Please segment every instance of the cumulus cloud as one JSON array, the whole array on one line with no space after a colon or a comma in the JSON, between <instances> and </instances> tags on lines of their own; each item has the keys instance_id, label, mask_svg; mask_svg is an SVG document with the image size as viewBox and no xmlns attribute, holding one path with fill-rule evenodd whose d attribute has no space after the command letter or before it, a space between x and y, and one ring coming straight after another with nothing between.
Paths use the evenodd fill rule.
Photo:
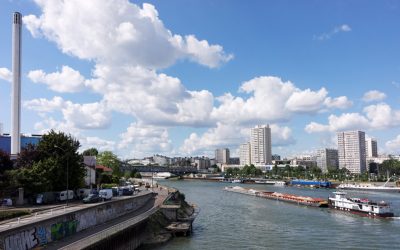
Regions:
<instances>
[{"instance_id":1,"label":"cumulus cloud","mask_svg":"<svg viewBox=\"0 0 400 250\"><path fill-rule=\"evenodd\" d=\"M83 76L77 71L73 69L68 66L62 66L61 72L56 72L47 74L41 70L36 70L28 72L28 78L30 78L33 82L38 83L42 83L48 85L49 88L54 91L64 93L70 93L77 92L83 89L85 80Z\"/></svg>"},{"instance_id":2,"label":"cumulus cloud","mask_svg":"<svg viewBox=\"0 0 400 250\"><path fill-rule=\"evenodd\" d=\"M240 144L250 140L250 128L238 126L231 124L226 124L218 122L216 127L208 129L207 131L200 135L196 133L191 133L189 137L185 139L183 144L180 149L182 153L191 155L195 154L200 155L209 155L213 153L210 149L221 147L237 148ZM292 136L290 127L281 127L276 124L271 124L271 128L272 146L281 146L294 144L295 140Z\"/></svg>"},{"instance_id":3,"label":"cumulus cloud","mask_svg":"<svg viewBox=\"0 0 400 250\"><path fill-rule=\"evenodd\" d=\"M373 90L366 92L362 98L364 102L380 101L386 98L386 94L377 90Z\"/></svg>"},{"instance_id":4,"label":"cumulus cloud","mask_svg":"<svg viewBox=\"0 0 400 250\"><path fill-rule=\"evenodd\" d=\"M327 97L324 102L324 103L328 108L332 108L345 109L350 108L353 104L353 102L349 100L348 99L346 96L342 96L335 98Z\"/></svg>"},{"instance_id":5,"label":"cumulus cloud","mask_svg":"<svg viewBox=\"0 0 400 250\"><path fill-rule=\"evenodd\" d=\"M400 135L397 136L397 137L392 140L387 141L385 144L386 148L390 153L399 154L400 148Z\"/></svg>"},{"instance_id":6,"label":"cumulus cloud","mask_svg":"<svg viewBox=\"0 0 400 250\"><path fill-rule=\"evenodd\" d=\"M400 110L393 110L389 105L384 103L373 105L368 106L363 109L364 114L354 113L345 113L338 116L334 115L330 115L328 119L328 124L326 125L314 122L309 123L305 128L305 131L309 133L326 132L334 132L346 130L359 129L385 129L398 126L400 125Z\"/></svg>"},{"instance_id":7,"label":"cumulus cloud","mask_svg":"<svg viewBox=\"0 0 400 250\"><path fill-rule=\"evenodd\" d=\"M37 5L41 8L42 12L41 16L29 15L23 18L24 24L34 37L43 36L56 43L63 52L82 59L111 64L123 64L138 65L154 69L167 67L173 64L176 60L187 58L208 67L217 67L222 63L229 61L233 56L224 52L223 48L219 45L210 45L206 40L199 40L193 35L182 36L173 33L167 29L159 18L158 13L153 5L144 3L142 7L125 0L106 0L86 1L73 0L69 1L50 1L36 0Z\"/></svg>"},{"instance_id":8,"label":"cumulus cloud","mask_svg":"<svg viewBox=\"0 0 400 250\"><path fill-rule=\"evenodd\" d=\"M346 24L342 24L344 25L337 26L333 28L330 32L321 34L316 36L314 36L314 39L322 41L325 40L331 39L331 38L339 33L345 32L349 32L352 30L350 26Z\"/></svg>"},{"instance_id":9,"label":"cumulus cloud","mask_svg":"<svg viewBox=\"0 0 400 250\"><path fill-rule=\"evenodd\" d=\"M309 89L302 90L296 87L292 82L288 81L284 82L279 77L267 76L263 76L254 78L242 84L239 91L252 95L246 99L243 97L235 97L229 93L217 98L220 105L214 108L211 115L212 119L221 120L226 122L244 124L253 124L256 122L272 123L284 121L288 121L295 113L302 113L313 114L331 108L345 108L351 105L351 102L344 96L336 98L327 97L328 93L324 87L317 91Z\"/></svg>"},{"instance_id":10,"label":"cumulus cloud","mask_svg":"<svg viewBox=\"0 0 400 250\"><path fill-rule=\"evenodd\" d=\"M2 79L6 81L11 82L12 80L12 73L9 69L5 68L0 68L0 79Z\"/></svg>"},{"instance_id":11,"label":"cumulus cloud","mask_svg":"<svg viewBox=\"0 0 400 250\"><path fill-rule=\"evenodd\" d=\"M135 122L130 124L126 131L120 135L121 139L118 145L118 149L124 149L128 148L132 150L128 154L130 158L138 157L142 157L150 155L157 153L170 152L172 149L172 145L167 129L155 126L142 124L142 123Z\"/></svg>"},{"instance_id":12,"label":"cumulus cloud","mask_svg":"<svg viewBox=\"0 0 400 250\"><path fill-rule=\"evenodd\" d=\"M72 130L77 129L98 129L105 128L109 126L111 122L111 114L107 106L104 102L98 102L81 104L73 103L70 101L65 101L62 97L57 96L50 100L43 98L35 99L24 102L24 107L28 108L28 109L37 111L40 113L49 113L59 111L61 111L63 115L64 121L55 122L53 119L49 122L39 124L57 125L61 124L70 126Z\"/></svg>"},{"instance_id":13,"label":"cumulus cloud","mask_svg":"<svg viewBox=\"0 0 400 250\"><path fill-rule=\"evenodd\" d=\"M27 101L23 102L24 107L28 109L33 110L40 112L45 112L47 113L56 111L60 110L65 107L66 103L63 99L62 97L56 96L52 98L54 99L49 100L44 98L40 98Z\"/></svg>"}]
</instances>

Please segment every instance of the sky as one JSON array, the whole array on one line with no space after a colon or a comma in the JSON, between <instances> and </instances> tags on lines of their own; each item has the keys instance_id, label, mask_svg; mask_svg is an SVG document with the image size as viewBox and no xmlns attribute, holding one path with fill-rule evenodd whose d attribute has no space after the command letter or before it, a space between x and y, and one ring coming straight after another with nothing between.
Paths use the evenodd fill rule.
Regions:
<instances>
[{"instance_id":1,"label":"sky","mask_svg":"<svg viewBox=\"0 0 400 250\"><path fill-rule=\"evenodd\" d=\"M23 14L22 71L22 132L26 134L45 133L51 129L69 133L81 142L82 150L96 146L100 151L111 150L124 159L139 158L156 154L179 156L213 155L216 148L227 147L237 156L239 144L249 141L251 126L270 124L272 132L272 153L287 157L311 153L320 148L336 148L336 131L365 130L367 137L377 138L379 153L400 154L400 1L304 1L184 0L152 1L104 0L0 0L0 122L5 133L10 133L10 124L12 13L17 10Z\"/></svg>"}]
</instances>

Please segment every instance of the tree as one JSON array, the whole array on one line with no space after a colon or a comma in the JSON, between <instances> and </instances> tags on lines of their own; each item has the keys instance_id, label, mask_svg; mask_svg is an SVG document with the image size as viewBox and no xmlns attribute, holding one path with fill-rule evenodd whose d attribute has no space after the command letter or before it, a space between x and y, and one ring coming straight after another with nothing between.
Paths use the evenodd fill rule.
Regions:
<instances>
[{"instance_id":1,"label":"tree","mask_svg":"<svg viewBox=\"0 0 400 250\"><path fill-rule=\"evenodd\" d=\"M98 156L98 150L95 148L88 148L90 149L85 149L87 150L83 151L82 155L85 156Z\"/></svg>"},{"instance_id":2,"label":"tree","mask_svg":"<svg viewBox=\"0 0 400 250\"><path fill-rule=\"evenodd\" d=\"M17 159L16 163L16 167L19 168L31 168L36 161L37 163L40 159L40 153L38 149L37 150L37 145L29 144L27 146L22 149Z\"/></svg>"},{"instance_id":3,"label":"tree","mask_svg":"<svg viewBox=\"0 0 400 250\"><path fill-rule=\"evenodd\" d=\"M5 171L10 170L13 168L13 163L10 158L10 156L7 152L0 150L0 175L4 173Z\"/></svg>"},{"instance_id":4,"label":"tree","mask_svg":"<svg viewBox=\"0 0 400 250\"><path fill-rule=\"evenodd\" d=\"M24 187L27 193L32 192L55 191L65 190L67 185L67 175L68 177L68 189L75 189L81 187L84 181L85 172L82 155L77 152L81 144L70 135L67 135L62 132L56 132L52 129L48 134L44 134L37 147L37 153L30 152L26 158L27 160L21 160L24 164L21 163L21 168L15 170L10 173L12 177L15 187Z\"/></svg>"},{"instance_id":5,"label":"tree","mask_svg":"<svg viewBox=\"0 0 400 250\"><path fill-rule=\"evenodd\" d=\"M120 161L117 156L110 151L105 151L97 155L97 158L96 158L98 166L99 165L102 165L111 168L113 171L113 175L120 176L122 176L122 174L120 170Z\"/></svg>"}]
</instances>

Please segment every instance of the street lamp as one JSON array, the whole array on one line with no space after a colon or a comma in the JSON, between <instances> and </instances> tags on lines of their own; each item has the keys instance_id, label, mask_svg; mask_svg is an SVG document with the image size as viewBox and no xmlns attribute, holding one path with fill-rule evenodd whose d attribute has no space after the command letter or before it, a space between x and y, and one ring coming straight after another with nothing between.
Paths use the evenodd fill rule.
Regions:
<instances>
[{"instance_id":1,"label":"street lamp","mask_svg":"<svg viewBox=\"0 0 400 250\"><path fill-rule=\"evenodd\" d=\"M66 181L66 206L68 206L69 192L68 187L69 189L69 167L68 156L67 158L67 166ZM65 150L62 148L56 145L54 145L54 148L57 148L61 150L66 154L66 150Z\"/></svg>"}]
</instances>

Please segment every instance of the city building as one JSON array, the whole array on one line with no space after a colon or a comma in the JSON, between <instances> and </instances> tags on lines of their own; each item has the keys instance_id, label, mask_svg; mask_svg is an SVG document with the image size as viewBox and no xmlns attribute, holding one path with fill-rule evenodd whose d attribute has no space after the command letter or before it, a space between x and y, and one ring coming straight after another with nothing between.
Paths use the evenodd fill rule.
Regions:
<instances>
[{"instance_id":1,"label":"city building","mask_svg":"<svg viewBox=\"0 0 400 250\"><path fill-rule=\"evenodd\" d=\"M281 160L281 156L277 154L273 154L272 157L272 161L276 160L274 161L278 160L277 161Z\"/></svg>"},{"instance_id":2,"label":"city building","mask_svg":"<svg viewBox=\"0 0 400 250\"><path fill-rule=\"evenodd\" d=\"M338 168L339 165L338 160L338 151L337 149L333 149L325 148L323 149L317 150L316 154L316 158L317 166L321 169L323 173L327 173L328 171L328 167L337 168Z\"/></svg>"},{"instance_id":3,"label":"city building","mask_svg":"<svg viewBox=\"0 0 400 250\"><path fill-rule=\"evenodd\" d=\"M216 163L227 164L229 164L230 154L230 152L228 148L224 148L220 149L216 149L215 152L215 159Z\"/></svg>"},{"instance_id":4,"label":"city building","mask_svg":"<svg viewBox=\"0 0 400 250\"><path fill-rule=\"evenodd\" d=\"M238 157L232 157L229 159L229 163L227 164L235 165L239 165L240 163L240 158Z\"/></svg>"},{"instance_id":5,"label":"city building","mask_svg":"<svg viewBox=\"0 0 400 250\"><path fill-rule=\"evenodd\" d=\"M365 140L366 156L367 157L378 157L377 143L376 139L372 138L368 138Z\"/></svg>"},{"instance_id":6,"label":"city building","mask_svg":"<svg viewBox=\"0 0 400 250\"><path fill-rule=\"evenodd\" d=\"M94 156L83 156L84 158L84 163L86 172L85 177L85 185L92 188L95 184L96 186L96 170L95 172L96 166L96 157Z\"/></svg>"},{"instance_id":7,"label":"city building","mask_svg":"<svg viewBox=\"0 0 400 250\"><path fill-rule=\"evenodd\" d=\"M250 142L246 142L248 143L241 144L239 150L240 150L239 154L240 161L240 165L250 165L251 163L251 149Z\"/></svg>"},{"instance_id":8,"label":"city building","mask_svg":"<svg viewBox=\"0 0 400 250\"><path fill-rule=\"evenodd\" d=\"M21 148L25 148L28 144L37 145L41 139L43 137L40 135L21 135L21 139L20 140L21 144ZM0 135L0 150L7 152L9 154L11 154L11 143L12 139L10 135L8 134L4 134Z\"/></svg>"},{"instance_id":9,"label":"city building","mask_svg":"<svg viewBox=\"0 0 400 250\"><path fill-rule=\"evenodd\" d=\"M352 173L364 173L366 170L366 161L365 136L365 132L361 131L347 131L345 132L338 132L337 134L338 144L338 148L339 168L344 168L348 169Z\"/></svg>"},{"instance_id":10,"label":"city building","mask_svg":"<svg viewBox=\"0 0 400 250\"><path fill-rule=\"evenodd\" d=\"M265 165L270 164L272 163L271 142L271 129L268 124L267 126L255 126L257 127L251 129L250 142L251 151L250 156L251 160L251 164L258 165Z\"/></svg>"},{"instance_id":11,"label":"city building","mask_svg":"<svg viewBox=\"0 0 400 250\"><path fill-rule=\"evenodd\" d=\"M169 157L168 157L161 155L155 154L157 155L153 155L153 162L158 165L161 166L167 166L169 163L170 165L170 161Z\"/></svg>"},{"instance_id":12,"label":"city building","mask_svg":"<svg viewBox=\"0 0 400 250\"><path fill-rule=\"evenodd\" d=\"M210 166L210 162L209 158L205 157L195 157L193 161L194 165L199 171L202 170L208 169Z\"/></svg>"}]
</instances>

